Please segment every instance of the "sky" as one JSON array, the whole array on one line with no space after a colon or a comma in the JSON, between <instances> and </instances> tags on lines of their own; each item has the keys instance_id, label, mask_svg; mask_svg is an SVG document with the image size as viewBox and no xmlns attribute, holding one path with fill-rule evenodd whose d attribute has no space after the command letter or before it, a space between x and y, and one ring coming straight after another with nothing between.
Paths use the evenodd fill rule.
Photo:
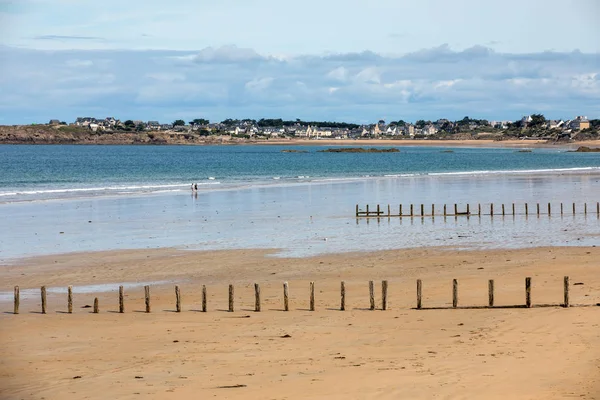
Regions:
<instances>
[{"instance_id":1,"label":"sky","mask_svg":"<svg viewBox=\"0 0 600 400\"><path fill-rule=\"evenodd\" d=\"M578 114L600 119L600 0L452 0L363 0L222 0L216 1L194 0L103 0L0 0L0 124L42 123L54 118L70 122L79 116L108 117L171 122L176 119L276 118L370 123L378 120L459 119L465 116L495 120L515 120L532 113L542 113L551 118L572 118Z\"/></svg>"}]
</instances>

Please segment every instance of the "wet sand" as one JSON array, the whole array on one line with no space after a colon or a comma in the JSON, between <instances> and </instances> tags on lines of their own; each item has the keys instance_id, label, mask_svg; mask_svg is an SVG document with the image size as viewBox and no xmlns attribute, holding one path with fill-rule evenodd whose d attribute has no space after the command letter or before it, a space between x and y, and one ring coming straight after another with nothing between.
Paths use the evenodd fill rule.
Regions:
<instances>
[{"instance_id":1,"label":"wet sand","mask_svg":"<svg viewBox=\"0 0 600 400\"><path fill-rule=\"evenodd\" d=\"M0 291L10 292L16 283L23 290L74 285L74 314L66 314L66 294L48 294L49 314L40 316L39 296L21 299L21 314L12 316L12 302L0 302L0 336L4 352L0 360L0 399L103 399L110 398L185 399L208 398L255 399L346 398L417 399L444 398L529 399L600 398L600 306L560 308L563 298L563 275L571 276L571 304L594 305L600 301L599 247L560 247L511 250L461 251L438 248L324 255L310 258L274 258L259 250L197 252L168 249L85 253L39 257L0 267ZM494 278L496 306L524 305L524 277L531 276L533 305L553 304L557 307L415 310L415 279L423 279L423 307L451 307L452 279L459 280L459 306L483 306L487 304L487 281ZM126 289L125 314L118 314L117 287L120 283L168 281L151 287L152 314L144 314L143 288ZM389 280L388 311L369 311L368 280L375 280L377 308L381 305L380 280ZM261 283L263 312L254 312L253 283ZM235 284L236 312L227 313L227 284ZM282 312L282 284L286 280L290 286L290 312ZM316 284L316 312L308 312L309 281ZM346 281L346 312L339 311L339 281ZM183 311L175 314L174 284L181 286ZM200 313L200 286L208 289L208 313ZM85 285L112 285L112 292L85 293ZM99 297L101 314L90 314L93 297Z\"/></svg>"}]
</instances>

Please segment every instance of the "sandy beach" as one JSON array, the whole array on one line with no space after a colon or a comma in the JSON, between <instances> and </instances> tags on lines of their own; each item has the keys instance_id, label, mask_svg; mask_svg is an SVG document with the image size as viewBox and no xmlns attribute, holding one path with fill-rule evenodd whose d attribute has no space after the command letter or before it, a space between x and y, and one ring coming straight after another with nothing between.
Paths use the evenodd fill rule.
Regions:
<instances>
[{"instance_id":1,"label":"sandy beach","mask_svg":"<svg viewBox=\"0 0 600 400\"><path fill-rule=\"evenodd\" d=\"M16 283L24 294L31 288L35 296L22 296L19 315L12 315L12 301L3 301L0 328L3 353L0 363L0 398L5 399L172 399L214 398L247 399L353 398L358 399L473 399L529 399L600 398L600 353L597 349L600 336L600 308L595 306L563 308L563 275L571 276L571 305L594 305L600 301L600 275L596 271L599 247L556 247L513 250L459 251L448 248L397 250L368 253L333 254L306 258L272 258L269 251L249 250L197 252L168 249L82 253L37 257L2 266L0 291L10 292ZM496 306L524 305L524 277L531 276L533 308L461 309L415 310L415 280L423 279L423 307L451 307L452 279L459 281L459 306L486 306L488 299L488 279L494 279ZM117 284L161 281L151 287L152 313L144 313L143 287L126 289L125 314L118 314ZM48 292L48 315L40 315L39 288L42 284L50 288L74 285L74 314L66 314L66 294ZM381 307L380 280L389 280L388 310L369 311L368 280L375 280L377 309ZM262 313L254 312L254 282L262 284ZM227 285L235 284L235 313L227 312ZM283 312L282 284L286 280L290 287L290 312ZM316 285L316 311L308 312L309 281ZM208 313L199 312L201 285L208 289ZM183 312L175 313L175 284L181 287ZM339 287L343 279L346 285L346 311L341 313ZM97 293L84 286L108 284L112 291ZM92 314L87 307L95 297L99 298L100 314ZM556 307L534 307L552 303Z\"/></svg>"}]
</instances>

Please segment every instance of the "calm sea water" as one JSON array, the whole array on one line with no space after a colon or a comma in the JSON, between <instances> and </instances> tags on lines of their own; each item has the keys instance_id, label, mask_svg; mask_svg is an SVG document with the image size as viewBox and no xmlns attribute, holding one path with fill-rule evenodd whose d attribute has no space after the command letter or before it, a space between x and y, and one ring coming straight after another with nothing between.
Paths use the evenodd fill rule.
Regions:
<instances>
[{"instance_id":1,"label":"calm sea water","mask_svg":"<svg viewBox=\"0 0 600 400\"><path fill-rule=\"evenodd\" d=\"M600 245L600 216L595 211L600 197L600 153L571 153L555 149L534 149L530 154L511 149L483 149L453 148L451 154L442 148L402 148L399 153L352 154L319 153L325 147L311 146L282 147L278 146L0 146L0 220L4 221L0 234L0 263L35 255L119 249L174 247L189 249L276 248L284 256L308 256L321 253L433 246L450 246L455 249L532 247L543 246ZM444 218L394 218L368 221L354 218L355 205L391 205L393 211L404 205L425 203L428 211L433 203L438 211L446 204L458 203L463 210L467 202L473 211L479 202L486 211L493 205L516 203L517 213L522 214L525 202L535 211L534 204L541 203L544 211L548 201L553 204L554 215ZM192 193L189 186L193 181L201 185L198 193ZM281 153L283 149L303 150L307 153ZM560 203L566 203L564 216L558 213ZM577 207L576 216L570 212L573 201ZM581 213L587 203L588 215Z\"/></svg>"},{"instance_id":2,"label":"calm sea water","mask_svg":"<svg viewBox=\"0 0 600 400\"><path fill-rule=\"evenodd\" d=\"M201 189L208 190L226 187L244 187L256 185L274 185L302 183L336 179L352 179L370 177L427 175L446 173L484 174L546 170L585 170L600 169L600 153L581 154L552 149L535 149L529 154L513 149L500 149L417 147L402 148L399 153L358 154L354 153L324 153L319 151L332 146L119 146L0 146L0 202L10 202L57 198L188 190L192 182L198 183ZM304 151L307 153L283 153L283 149Z\"/></svg>"}]
</instances>

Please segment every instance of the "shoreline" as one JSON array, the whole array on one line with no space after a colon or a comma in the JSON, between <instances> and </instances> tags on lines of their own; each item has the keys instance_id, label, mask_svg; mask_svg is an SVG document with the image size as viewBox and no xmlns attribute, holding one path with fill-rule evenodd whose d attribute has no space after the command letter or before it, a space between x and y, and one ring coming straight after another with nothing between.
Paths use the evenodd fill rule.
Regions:
<instances>
[{"instance_id":1,"label":"shoreline","mask_svg":"<svg viewBox=\"0 0 600 400\"><path fill-rule=\"evenodd\" d=\"M561 308L563 275L571 276L571 304L594 304L600 301L600 276L596 272L600 247L546 247L516 250L458 251L448 248L350 253L295 259L272 259L262 250L194 252L169 249L87 253L40 257L0 269L2 291L15 284L38 291L35 297L21 299L20 315L11 315L12 303L0 302L1 340L6 350L0 363L0 397L60 398L64 399L147 398L155 399L213 397L239 399L289 398L396 398L429 399L432 392L445 398L459 397L502 399L560 399L570 396L593 398L600 390L597 368L600 362L597 346L598 307ZM48 314L40 315L39 287L136 281L145 282L168 278L169 282L151 286L152 313L144 314L144 290L140 287L125 288L124 314L118 313L117 286L108 292L74 291L73 314L66 314L66 293L48 291ZM423 307L451 307L452 279L458 279L459 306L483 306L488 302L487 279L494 279L497 306L524 304L524 277L532 277L533 308L415 310L415 279L423 281ZM290 312L282 310L282 282L290 282ZM308 312L309 282L316 282L316 311ZM235 285L235 312L227 313L227 285ZM376 311L369 311L368 280L375 280ZM261 284L262 312L254 312L254 282ZM381 279L389 282L387 311L381 311ZM200 312L202 284L208 287L208 312ZM181 287L182 312L175 312L174 284ZM346 311L340 311L340 281L346 281ZM99 298L100 314L84 308L93 303L94 296ZM556 304L545 308L534 307L540 304Z\"/></svg>"}]
</instances>

